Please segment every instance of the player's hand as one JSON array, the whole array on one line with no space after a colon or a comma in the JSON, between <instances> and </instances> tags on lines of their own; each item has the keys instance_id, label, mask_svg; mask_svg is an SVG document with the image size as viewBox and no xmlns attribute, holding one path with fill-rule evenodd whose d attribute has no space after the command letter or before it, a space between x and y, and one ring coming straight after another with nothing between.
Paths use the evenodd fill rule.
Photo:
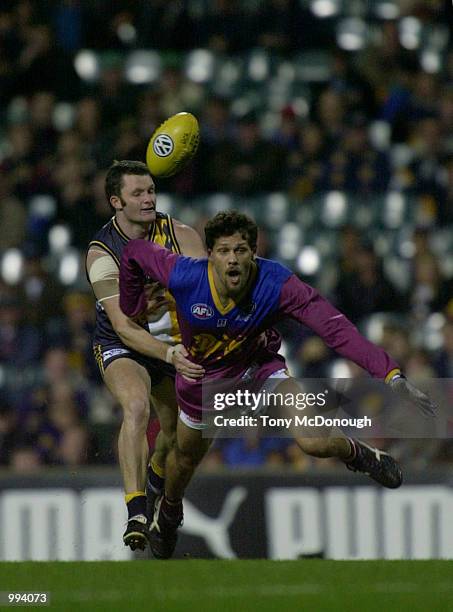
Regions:
<instances>
[{"instance_id":1,"label":"player's hand","mask_svg":"<svg viewBox=\"0 0 453 612\"><path fill-rule=\"evenodd\" d=\"M437 408L427 395L418 389L403 376L398 376L391 380L389 384L393 391L399 395L404 399L416 405L419 410L426 416L432 417L436 417L436 412Z\"/></svg>"},{"instance_id":2,"label":"player's hand","mask_svg":"<svg viewBox=\"0 0 453 612\"><path fill-rule=\"evenodd\" d=\"M162 291L162 286L156 281L145 286L144 291L147 300L146 307L142 313L132 318L138 325L147 325L149 316L157 312L160 308L168 303Z\"/></svg>"},{"instance_id":3,"label":"player's hand","mask_svg":"<svg viewBox=\"0 0 453 612\"><path fill-rule=\"evenodd\" d=\"M171 347L171 352L169 348L169 357L166 359L174 366L176 370L185 380L192 381L200 378L204 375L205 371L203 367L190 361L187 357L189 353L182 344L179 344L174 347Z\"/></svg>"}]
</instances>

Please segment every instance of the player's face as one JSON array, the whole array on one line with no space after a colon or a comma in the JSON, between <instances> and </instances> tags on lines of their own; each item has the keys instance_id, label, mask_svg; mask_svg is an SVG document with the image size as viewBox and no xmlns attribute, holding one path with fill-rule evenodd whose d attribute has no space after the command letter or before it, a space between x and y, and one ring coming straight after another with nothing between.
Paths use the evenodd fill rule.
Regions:
<instances>
[{"instance_id":1,"label":"player's face","mask_svg":"<svg viewBox=\"0 0 453 612\"><path fill-rule=\"evenodd\" d=\"M233 297L233 298L242 292L246 286L249 279L254 258L254 253L247 241L239 232L230 236L222 237L216 240L213 249L209 251L209 259L213 266L215 279L217 288L224 294Z\"/></svg>"},{"instance_id":2,"label":"player's face","mask_svg":"<svg viewBox=\"0 0 453 612\"><path fill-rule=\"evenodd\" d=\"M128 221L138 223L153 223L156 217L156 199L155 186L152 178L148 175L124 175L120 198L118 198L119 206L115 206L116 209L122 210Z\"/></svg>"}]
</instances>

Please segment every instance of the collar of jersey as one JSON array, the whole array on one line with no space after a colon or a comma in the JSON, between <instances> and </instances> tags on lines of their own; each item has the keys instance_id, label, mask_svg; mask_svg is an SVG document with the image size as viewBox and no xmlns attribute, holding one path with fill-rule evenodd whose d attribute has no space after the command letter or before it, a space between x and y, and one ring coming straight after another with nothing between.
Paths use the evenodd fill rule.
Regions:
<instances>
[{"instance_id":1,"label":"collar of jersey","mask_svg":"<svg viewBox=\"0 0 453 612\"><path fill-rule=\"evenodd\" d=\"M208 261L208 280L211 293L216 308L220 314L225 315L229 313L238 304L231 298L229 298L229 301L226 306L223 306L216 288L213 275L213 270L211 262ZM256 264L252 269L252 273L251 278L248 284L247 291L254 280L256 276L257 270Z\"/></svg>"},{"instance_id":2,"label":"collar of jersey","mask_svg":"<svg viewBox=\"0 0 453 612\"><path fill-rule=\"evenodd\" d=\"M131 238L125 234L125 233L121 228L118 223L116 218L115 215L112 219L113 225L122 238L123 238L127 241L131 240ZM153 235L154 237L156 223L154 221L153 223L150 227L147 237L148 241L152 240Z\"/></svg>"}]
</instances>

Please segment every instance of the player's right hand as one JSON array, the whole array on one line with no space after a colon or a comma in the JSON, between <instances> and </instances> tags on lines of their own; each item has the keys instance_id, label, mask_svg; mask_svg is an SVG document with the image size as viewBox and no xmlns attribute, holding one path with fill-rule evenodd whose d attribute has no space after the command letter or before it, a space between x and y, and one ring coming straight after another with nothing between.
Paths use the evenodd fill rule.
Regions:
<instances>
[{"instance_id":1,"label":"player's right hand","mask_svg":"<svg viewBox=\"0 0 453 612\"><path fill-rule=\"evenodd\" d=\"M164 288L158 282L154 282L145 286L145 289L144 289L147 300L147 305L145 315L147 316L151 315L160 309L160 308L168 303L165 297L164 292Z\"/></svg>"},{"instance_id":2,"label":"player's right hand","mask_svg":"<svg viewBox=\"0 0 453 612\"><path fill-rule=\"evenodd\" d=\"M187 349L181 344L177 344L174 348L172 355L171 362L174 366L177 372L185 379L189 381L197 380L203 376L205 372L204 368L200 365L194 363L187 359L188 353Z\"/></svg>"}]
</instances>

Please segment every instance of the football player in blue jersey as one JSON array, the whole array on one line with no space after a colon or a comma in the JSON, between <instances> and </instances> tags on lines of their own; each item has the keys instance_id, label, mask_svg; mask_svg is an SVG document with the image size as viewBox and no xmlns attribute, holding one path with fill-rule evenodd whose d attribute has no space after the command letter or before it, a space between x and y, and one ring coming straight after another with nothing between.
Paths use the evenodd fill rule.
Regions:
<instances>
[{"instance_id":1,"label":"football player in blue jersey","mask_svg":"<svg viewBox=\"0 0 453 612\"><path fill-rule=\"evenodd\" d=\"M115 214L100 230L89 244L86 261L87 274L97 300L94 340L94 353L105 384L122 407L123 417L118 443L120 467L122 471L128 515L128 523L123 539L132 550L146 547L148 534L145 487L149 452L146 435L150 412L150 394L153 393L153 406L159 418L161 429L156 442L156 449L148 470L148 497L151 501L162 486L167 449L174 443L177 415L174 385L175 368L182 375L195 378L203 373L202 367L186 359L187 352L181 343L174 302L156 283L147 286L148 306L139 322L132 320L123 314L119 306L119 266L122 252L129 240L139 238L159 244L174 252L199 257L205 254L202 242L195 230L156 210L156 194L154 182L146 165L142 162L125 160L112 164L107 173L105 183L106 196Z\"/></svg>"},{"instance_id":2,"label":"football player in blue jersey","mask_svg":"<svg viewBox=\"0 0 453 612\"><path fill-rule=\"evenodd\" d=\"M202 434L205 424L202 419L203 411L210 406L203 406L202 385L223 380L240 382L253 370L253 378L265 384L274 383L287 386L292 384L283 357L279 354L280 338L273 325L284 316L290 317L310 327L332 348L342 356L355 362L375 377L383 380L402 396L413 401L424 414L434 416L434 407L428 397L408 382L395 361L382 349L361 336L356 327L316 291L279 263L256 257L257 226L250 218L235 211L221 212L206 224L205 231L208 258L196 260L176 254L144 240L131 241L124 250L120 270L120 307L130 317L140 316L146 308L145 280L148 275L169 289L176 302L182 340L191 361L203 366L205 373L202 378L190 381L177 373L176 380L177 401L180 408L176 444L169 452L166 464L165 494L157 504L150 532L151 549L157 558L169 558L173 553L177 538L177 529L183 519L182 497L193 472L208 448L209 442ZM345 437L307 437L297 437L297 442L306 453L318 457L338 457L351 470L365 473L385 487L397 488L403 480L400 468L390 455L356 440Z\"/></svg>"}]
</instances>

